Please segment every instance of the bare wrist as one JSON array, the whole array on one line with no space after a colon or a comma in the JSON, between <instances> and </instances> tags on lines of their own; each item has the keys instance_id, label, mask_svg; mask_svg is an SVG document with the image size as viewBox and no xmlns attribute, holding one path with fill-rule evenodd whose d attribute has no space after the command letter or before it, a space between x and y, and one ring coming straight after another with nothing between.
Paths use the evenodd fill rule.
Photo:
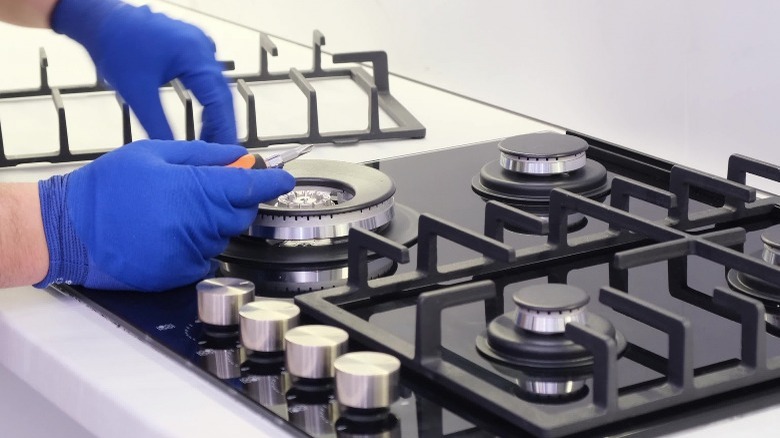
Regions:
<instances>
[{"instance_id":1,"label":"bare wrist","mask_svg":"<svg viewBox=\"0 0 780 438\"><path fill-rule=\"evenodd\" d=\"M0 185L0 224L4 224L0 231L0 287L6 287L24 285L30 285L38 282L44 278L48 269L48 249L43 228L37 183L8 183Z\"/></svg>"}]
</instances>

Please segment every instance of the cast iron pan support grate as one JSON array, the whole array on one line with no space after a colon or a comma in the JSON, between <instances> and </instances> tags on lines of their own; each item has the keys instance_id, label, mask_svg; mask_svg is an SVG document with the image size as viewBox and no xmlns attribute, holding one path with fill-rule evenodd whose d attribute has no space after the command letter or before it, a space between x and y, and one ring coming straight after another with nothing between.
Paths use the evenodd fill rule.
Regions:
<instances>
[{"instance_id":1,"label":"cast iron pan support grate","mask_svg":"<svg viewBox=\"0 0 780 438\"><path fill-rule=\"evenodd\" d=\"M334 64L353 63L371 65L373 76L361 65L346 67L322 68L322 47L325 43L325 37L316 29L313 34L313 57L311 69L303 71L293 68L286 73L269 72L268 55L276 56L279 50L266 34L260 32L260 71L256 74L228 76L227 80L235 84L246 106L247 136L239 142L247 148L267 147L274 144L303 143L326 143L345 144L368 140L407 139L424 138L427 130L407 109L390 94L387 52L379 51L332 54ZM262 137L257 126L257 101L250 88L254 84L271 81L293 81L307 99L307 132ZM353 80L368 96L368 121L366 129L322 132L320 128L316 91L310 79L342 77ZM108 151L73 153L63 145L68 143L67 131L64 127L64 106L59 98L55 98L59 102L58 111L63 114L59 116L60 148L56 154L43 156L8 157L5 153L3 138L0 131L0 167L8 167L31 162L48 162L55 163L91 160ZM22 98L51 95L54 99L54 90L49 86L48 63L45 50L41 47L39 57L41 85L37 89L0 92L0 100L7 98ZM196 137L192 95L177 79L166 85L174 89L183 106L185 130L185 139L192 140ZM95 85L60 88L58 94L84 94L111 91L102 80L98 79ZM130 125L129 108L118 96L122 110L123 144L133 141ZM392 119L396 126L381 128L379 121L380 110ZM232 61L224 62L226 71L235 67Z\"/></svg>"},{"instance_id":2,"label":"cast iron pan support grate","mask_svg":"<svg viewBox=\"0 0 780 438\"><path fill-rule=\"evenodd\" d=\"M671 193L627 179L618 179L610 206L561 190L552 191L548 239L547 244L515 250L515 261L502 263L484 258L438 266L435 259L435 241L422 225L416 272L368 282L360 273L358 257L369 245L350 253L350 272L358 272L347 287L298 296L296 300L302 307L328 323L351 328L353 337L371 348L393 353L401 359L405 367L430 378L447 388L456 388L466 398L535 435L554 437L591 429L750 385L780 378L780 358L766 359L763 305L751 298L722 289L716 289L707 310L739 322L742 335L741 362L735 366L694 374L691 355L691 326L686 319L629 295L614 286L628 284L628 268L665 260L676 261L693 254L780 284L780 269L756 261L738 251L745 238L744 229L722 229L695 236L679 228L718 224L723 219L759 217L774 209L778 199L755 200L755 191L738 181L721 180L682 167L673 170L675 182ZM593 379L593 402L563 415L549 416L531 404L495 388L491 383L467 372L442 356L440 314L443 308L468 302L484 301L488 305L500 292L492 280L474 281L431 292L424 291L433 284L469 276L479 277L515 266L531 270L549 260L573 255L582 250L619 246L639 239L650 240L650 245L618 252L610 266L610 284L599 292L600 301L629 317L665 332L670 338L668 359L655 355L647 366L666 375L666 379L657 385L620 394L617 385L615 345L613 341L574 324L567 326L567 335L591 350L600 366ZM410 345L340 308L345 303L402 291L410 294L419 289L415 345ZM499 203L491 202L486 205L485 235L496 241L502 240L504 227L539 230L545 226L526 214ZM609 224L608 232L579 238L568 235L566 216L576 211ZM728 201L691 215L689 199L692 186L714 191ZM637 198L663 207L669 213L664 220L653 222L627 213L630 198ZM774 176L772 168L747 160L738 161L740 169ZM635 355L632 360L640 361L643 355Z\"/></svg>"}]
</instances>

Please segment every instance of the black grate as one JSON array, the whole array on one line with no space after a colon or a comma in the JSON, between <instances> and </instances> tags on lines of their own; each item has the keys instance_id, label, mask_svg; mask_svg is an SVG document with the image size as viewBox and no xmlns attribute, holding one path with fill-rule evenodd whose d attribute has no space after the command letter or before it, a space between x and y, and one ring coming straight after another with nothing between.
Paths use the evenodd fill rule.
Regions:
<instances>
[{"instance_id":1,"label":"black grate","mask_svg":"<svg viewBox=\"0 0 780 438\"><path fill-rule=\"evenodd\" d=\"M409 261L408 249L364 230L351 229L349 281L345 287L298 296L295 301L316 319L348 329L353 339L372 348L396 355L408 370L428 378L462 398L535 436L557 437L603 427L780 378L780 356L768 357L766 350L767 327L764 304L752 298L718 286L709 296L687 286L686 257L697 256L728 269L732 268L774 284L780 284L780 269L741 252L747 231L730 225L765 222L776 214L777 196L757 200L755 190L744 185L746 172L778 180L780 167L736 155L730 162L729 179L724 179L679 166L671 167L665 188L655 187L626 178L614 177L610 206L558 189L552 192L549 225L534 216L492 201L486 205L484 236L431 216L420 216L417 270L368 282L365 265L370 251L404 264ZM441 312L447 308L473 302L485 302L486 322L502 312L504 287L529 272L547 270L550 279L565 280L585 253L605 253L609 261L609 284L600 288L599 301L619 314L664 333L669 338L665 357L631 342L623 359L633 361L666 376L655 383L620 389L616 341L578 323L567 324L566 336L590 350L594 357L591 401L558 408L555 414L500 388L500 384L465 360L449 353L442 343ZM686 317L628 293L629 269L664 262L669 273L668 293L716 316L738 322L741 335L741 356L735 361L694 369L692 322ZM402 291L405 297L416 297L416 325L413 343L405 341L371 324L364 311L358 316L361 302L378 302ZM439 266L437 262L437 238L444 238L478 252L485 257ZM576 212L609 224L606 232L576 237L569 236L567 216ZM550 231L544 245L515 249L503 243L504 230ZM662 220L652 221L627 213L632 198L662 207L668 212ZM704 189L723 203L691 211L693 189ZM450 282L461 282L453 287L435 287Z\"/></svg>"},{"instance_id":2,"label":"black grate","mask_svg":"<svg viewBox=\"0 0 780 438\"><path fill-rule=\"evenodd\" d=\"M361 65L339 68L322 68L321 56L325 38L321 32L313 31L313 59L311 69L303 71L293 68L285 73L273 73L269 71L268 55L277 56L278 48L267 35L260 33L260 73L228 77L229 81L234 82L246 105L247 138L240 139L240 144L248 148L266 147L274 144L293 143L353 143L357 141L414 138L424 138L427 130L407 109L390 94L387 54L382 51L339 53L332 56L333 62L337 64L350 63L371 64L373 75ZM50 87L48 79L48 59L42 47L39 53L41 86L35 89L0 92L0 99L25 98L40 96L51 96L58 116L59 142L58 152L52 155L8 157L5 152L1 125L0 130L0 168L24 163L39 162L60 163L93 159L108 151L77 153L72 152L69 142L66 109L61 98L61 94L81 94L110 91L101 80L93 85L73 87ZM307 99L307 131L301 134L263 136L257 126L255 97L250 89L250 85L273 81L292 81ZM353 130L322 132L319 123L317 94L309 79L341 77L353 80L368 97L368 127L361 130ZM195 126L192 101L193 97L177 79L167 85L175 90L183 106L185 121L185 139L195 140ZM129 108L117 94L117 99L122 111L123 140L125 144L133 141ZM380 110L389 116L397 126L382 128L379 121ZM226 62L226 67L232 70L232 62Z\"/></svg>"}]
</instances>

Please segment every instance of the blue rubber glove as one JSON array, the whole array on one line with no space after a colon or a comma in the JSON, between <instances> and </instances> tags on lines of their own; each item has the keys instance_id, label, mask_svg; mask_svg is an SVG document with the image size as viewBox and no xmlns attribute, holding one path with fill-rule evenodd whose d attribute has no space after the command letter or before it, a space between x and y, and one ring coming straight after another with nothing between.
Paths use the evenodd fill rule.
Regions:
<instances>
[{"instance_id":1,"label":"blue rubber glove","mask_svg":"<svg viewBox=\"0 0 780 438\"><path fill-rule=\"evenodd\" d=\"M222 66L215 58L215 44L197 27L151 11L146 7L137 7L115 0L59 0L53 12L51 20L52 29L70 37L85 47L93 60L100 76L115 88L133 110L151 139L173 139L172 133L160 102L159 87L178 77L203 105L201 139L212 143L237 144L235 118L231 93L222 72Z\"/></svg>"},{"instance_id":2,"label":"blue rubber glove","mask_svg":"<svg viewBox=\"0 0 780 438\"><path fill-rule=\"evenodd\" d=\"M41 209L50 262L46 278L35 286L44 287L52 283L80 284L92 288L158 291L188 284L203 278L210 271L212 258L224 250L230 237L247 229L256 216L258 204L290 191L295 185L294 177L282 169L249 170L224 166L247 152L243 147L196 142L146 140L125 145L66 175L53 177L39 183Z\"/></svg>"}]
</instances>

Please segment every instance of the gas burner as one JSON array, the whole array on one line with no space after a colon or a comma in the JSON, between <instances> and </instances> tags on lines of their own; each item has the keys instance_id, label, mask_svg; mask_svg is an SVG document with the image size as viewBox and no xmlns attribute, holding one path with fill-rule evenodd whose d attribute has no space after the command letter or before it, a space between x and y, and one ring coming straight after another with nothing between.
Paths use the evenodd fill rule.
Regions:
<instances>
[{"instance_id":1,"label":"gas burner","mask_svg":"<svg viewBox=\"0 0 780 438\"><path fill-rule=\"evenodd\" d=\"M520 174L547 176L571 172L578 170L585 166L587 162L585 153L588 147L587 143L580 138L549 133L538 133L507 138L499 143L498 147L500 152L499 165L509 171Z\"/></svg>"},{"instance_id":2,"label":"gas burner","mask_svg":"<svg viewBox=\"0 0 780 438\"><path fill-rule=\"evenodd\" d=\"M405 206L394 203L395 185L390 178L378 170L359 164L325 160L295 160L284 167L296 177L296 186L294 190L270 202L259 205L257 219L244 235L232 239L227 248L218 258L221 274L250 280L257 285L258 295L277 298L288 298L295 294L335 287L345 284L347 279L348 233L353 226L374 231L395 242L410 246L416 241L418 213ZM369 255L369 278L377 278L394 272L396 266L391 260Z\"/></svg>"},{"instance_id":3,"label":"gas burner","mask_svg":"<svg viewBox=\"0 0 780 438\"><path fill-rule=\"evenodd\" d=\"M486 164L472 180L472 190L483 198L497 200L538 215L544 219L549 217L549 204L550 192L557 187L600 201L606 198L610 190L608 174L604 166L597 162L586 158L587 142L578 137L550 132L541 132L505 138L498 145L499 159ZM582 226L585 219L581 214L571 214L568 219L568 226L573 227Z\"/></svg>"},{"instance_id":4,"label":"gas burner","mask_svg":"<svg viewBox=\"0 0 780 438\"><path fill-rule=\"evenodd\" d=\"M576 287L564 284L543 284L525 287L514 294L513 298L517 307L516 311L506 313L491 321L486 331L477 338L477 350L485 356L500 363L521 367L541 369L573 369L592 366L594 357L586 348L568 339L565 334L565 326L570 322L583 323L607 336L614 338L620 355L625 350L627 343L624 337L608 320L585 310L590 297L582 290Z\"/></svg>"},{"instance_id":5,"label":"gas burner","mask_svg":"<svg viewBox=\"0 0 780 438\"><path fill-rule=\"evenodd\" d=\"M246 234L252 237L280 240L307 240L346 237L352 227L359 227L374 231L380 229L390 223L394 216L394 201L395 185L390 178L378 170L365 166L346 162L323 160L298 160L287 164L286 169L296 177L296 186L294 190L279 197L275 201L259 205L257 218Z\"/></svg>"},{"instance_id":6,"label":"gas burner","mask_svg":"<svg viewBox=\"0 0 780 438\"><path fill-rule=\"evenodd\" d=\"M773 284L746 273L741 272L734 269L730 269L727 275L727 279L730 286L735 290L757 298L766 305L768 311L775 309L775 311L780 310L780 285ZM771 265L780 266L780 225L775 225L763 231L761 238L763 245L763 250L752 254L754 256ZM767 313L766 315L768 322L770 317L777 323L780 319Z\"/></svg>"}]
</instances>

